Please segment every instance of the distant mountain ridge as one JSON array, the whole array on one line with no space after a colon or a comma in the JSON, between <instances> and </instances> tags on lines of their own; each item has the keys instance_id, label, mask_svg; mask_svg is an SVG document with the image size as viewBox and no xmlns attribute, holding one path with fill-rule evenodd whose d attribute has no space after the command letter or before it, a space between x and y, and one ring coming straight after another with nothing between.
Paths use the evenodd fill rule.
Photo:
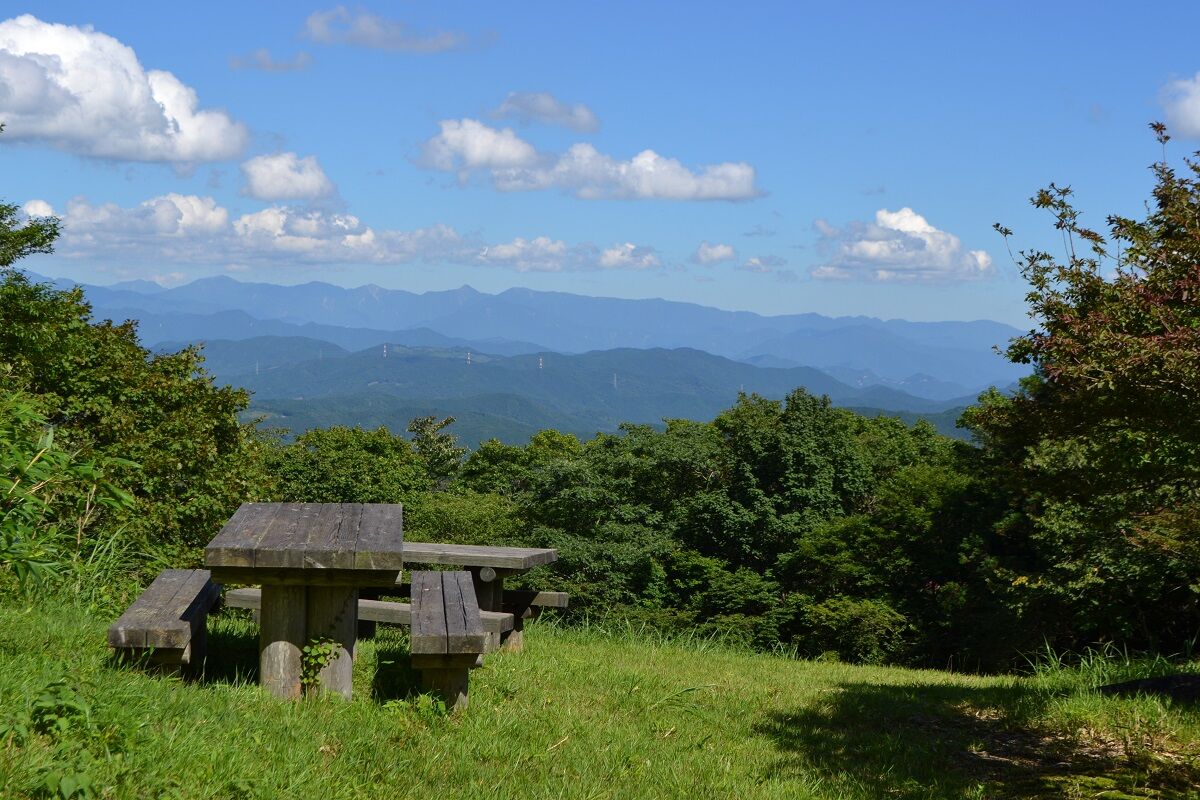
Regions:
<instances>
[{"instance_id":1,"label":"distant mountain ridge","mask_svg":"<svg viewBox=\"0 0 1200 800\"><path fill-rule=\"evenodd\" d=\"M735 403L740 391L779 399L799 386L841 405L935 418L962 406L972 397L937 403L882 386L851 387L816 369L759 367L692 349L618 349L578 354L544 353L501 357L462 349L379 345L354 353L327 342L311 338L265 336L241 340L212 340L205 343L206 368L219 382L244 387L252 392L251 416L264 415L268 424L298 431L321 425L383 425L401 431L412 416L431 414L456 416L455 432L472 445L491 437L522 441L531 433L548 426L585 437L617 430L621 423L660 424L664 418L710 419ZM953 433L954 414L938 423ZM175 350L180 343L163 343L162 350Z\"/></svg>"},{"instance_id":2,"label":"distant mountain ridge","mask_svg":"<svg viewBox=\"0 0 1200 800\"><path fill-rule=\"evenodd\" d=\"M317 337L353 351L386 341L417 346L463 347L504 355L539 352L579 353L620 348L694 348L724 357L763 365L802 366L857 374L882 386L938 400L976 393L989 385L1008 386L1027 371L992 352L1021 331L994 321L916 322L859 317L826 317L815 313L769 316L658 299L630 300L513 288L492 296L468 287L420 294L370 285L349 289L318 282L290 286L241 282L219 275L168 289L143 281L85 288L98 316L139 319L145 344L268 335Z\"/></svg>"}]
</instances>

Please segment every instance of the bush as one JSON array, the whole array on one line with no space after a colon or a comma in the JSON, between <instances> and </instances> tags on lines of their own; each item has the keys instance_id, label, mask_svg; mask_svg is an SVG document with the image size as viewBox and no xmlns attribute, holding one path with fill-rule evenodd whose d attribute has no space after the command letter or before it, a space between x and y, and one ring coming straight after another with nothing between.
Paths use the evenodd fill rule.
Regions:
<instances>
[{"instance_id":1,"label":"bush","mask_svg":"<svg viewBox=\"0 0 1200 800\"><path fill-rule=\"evenodd\" d=\"M799 635L794 638L794 643L810 657L833 651L844 662L883 663L903 648L909 627L906 619L884 601L837 596L817 604L804 607L798 620Z\"/></svg>"}]
</instances>

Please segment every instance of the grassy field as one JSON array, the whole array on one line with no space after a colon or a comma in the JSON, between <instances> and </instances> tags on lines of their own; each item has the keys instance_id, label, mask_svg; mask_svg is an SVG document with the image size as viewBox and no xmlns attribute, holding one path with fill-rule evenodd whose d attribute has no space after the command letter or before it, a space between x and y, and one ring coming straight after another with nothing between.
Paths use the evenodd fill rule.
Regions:
<instances>
[{"instance_id":1,"label":"grassy field","mask_svg":"<svg viewBox=\"0 0 1200 800\"><path fill-rule=\"evenodd\" d=\"M785 798L1200 797L1200 712L1152 699L1104 699L1090 689L1099 681L1144 675L1146 666L1096 658L1082 669L1047 668L1029 677L984 677L816 662L738 652L703 641L654 641L631 631L530 626L523 654L493 654L472 676L470 709L447 717L429 697L415 693L404 630L386 629L359 647L354 701L317 700L282 705L255 687L256 627L239 612L225 612L210 621L210 659L205 676L189 683L113 664L103 644L107 622L66 601L43 600L33 608L6 599L0 611L0 791L4 799L46 796L256 798Z\"/></svg>"}]
</instances>

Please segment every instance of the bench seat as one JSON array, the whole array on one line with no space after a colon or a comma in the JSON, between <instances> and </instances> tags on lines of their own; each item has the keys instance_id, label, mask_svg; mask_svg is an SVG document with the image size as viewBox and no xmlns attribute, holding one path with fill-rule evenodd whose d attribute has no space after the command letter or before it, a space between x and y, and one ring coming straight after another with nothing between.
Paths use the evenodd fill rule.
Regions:
<instances>
[{"instance_id":1,"label":"bench seat","mask_svg":"<svg viewBox=\"0 0 1200 800\"><path fill-rule=\"evenodd\" d=\"M403 602L358 599L358 619L362 621L390 623L407 626L411 625L412 603ZM257 612L261 607L261 590L257 588L243 588L226 591L224 601L227 607L248 609ZM480 618L484 632L500 634L514 629L514 613L480 611Z\"/></svg>"},{"instance_id":2,"label":"bench seat","mask_svg":"<svg viewBox=\"0 0 1200 800\"><path fill-rule=\"evenodd\" d=\"M151 663L172 667L202 663L205 654L207 614L220 596L220 586L212 583L210 571L198 569L170 569L162 571L125 612L108 628L107 643L119 656L148 656Z\"/></svg>"},{"instance_id":3,"label":"bench seat","mask_svg":"<svg viewBox=\"0 0 1200 800\"><path fill-rule=\"evenodd\" d=\"M488 635L484 630L470 572L463 571L418 571L412 573L411 656L413 667L420 671L425 688L443 697L448 706L456 710L466 708L468 699L469 669L475 667L486 648Z\"/></svg>"}]
</instances>

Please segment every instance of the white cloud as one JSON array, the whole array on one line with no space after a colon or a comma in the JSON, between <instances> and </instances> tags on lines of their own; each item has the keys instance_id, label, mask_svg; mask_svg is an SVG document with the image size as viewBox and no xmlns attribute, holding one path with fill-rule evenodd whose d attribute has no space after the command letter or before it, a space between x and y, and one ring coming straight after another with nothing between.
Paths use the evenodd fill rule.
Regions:
<instances>
[{"instance_id":1,"label":"white cloud","mask_svg":"<svg viewBox=\"0 0 1200 800\"><path fill-rule=\"evenodd\" d=\"M666 158L651 150L642 151L627 161L620 161L602 153L588 143L576 143L550 165L494 171L493 178L498 190L515 191L562 188L584 199L738 200L756 197L760 192L754 187L755 169L746 163L725 163L701 168L698 172L693 172L674 159Z\"/></svg>"},{"instance_id":2,"label":"white cloud","mask_svg":"<svg viewBox=\"0 0 1200 800\"><path fill-rule=\"evenodd\" d=\"M27 217L48 217L55 216L54 208L48 202L38 199L31 199L22 206L22 210Z\"/></svg>"},{"instance_id":3,"label":"white cloud","mask_svg":"<svg viewBox=\"0 0 1200 800\"><path fill-rule=\"evenodd\" d=\"M597 262L598 266L603 269L627 269L638 270L653 269L661 266L661 261L653 248L638 246L632 243L622 243L609 248L602 251Z\"/></svg>"},{"instance_id":4,"label":"white cloud","mask_svg":"<svg viewBox=\"0 0 1200 800\"><path fill-rule=\"evenodd\" d=\"M569 246L563 241L542 236L531 239L518 237L507 243L489 245L481 249L476 258L476 263L505 267L522 272L536 271L549 272L608 270L646 270L661 267L661 261L654 248L627 243L618 244L602 250L588 243Z\"/></svg>"},{"instance_id":5,"label":"white cloud","mask_svg":"<svg viewBox=\"0 0 1200 800\"><path fill-rule=\"evenodd\" d=\"M446 120L439 123L442 131L424 144L423 163L430 167L445 171L468 171L481 168L498 169L521 167L533 164L538 158L535 148L520 138L509 128L498 130L472 119Z\"/></svg>"},{"instance_id":6,"label":"white cloud","mask_svg":"<svg viewBox=\"0 0 1200 800\"><path fill-rule=\"evenodd\" d=\"M196 92L167 71L144 70L132 48L90 27L46 23L28 14L0 22L0 116L8 125L5 137L41 141L63 150L88 156L137 161L186 163L228 159L240 153L248 140L247 129L222 111L200 109Z\"/></svg>"},{"instance_id":7,"label":"white cloud","mask_svg":"<svg viewBox=\"0 0 1200 800\"><path fill-rule=\"evenodd\" d=\"M307 52L300 51L291 60L279 60L272 56L269 50L265 48L260 48L242 56L234 56L230 58L229 63L232 69L247 69L271 72L285 72L305 69L311 64L312 58Z\"/></svg>"},{"instance_id":8,"label":"white cloud","mask_svg":"<svg viewBox=\"0 0 1200 800\"><path fill-rule=\"evenodd\" d=\"M364 11L351 12L343 5L330 10L314 12L306 20L306 35L316 42L331 44L343 44L368 48L413 53L434 53L464 48L468 42L467 37L461 33L446 31L437 31L424 34L414 32L406 23L389 19Z\"/></svg>"},{"instance_id":9,"label":"white cloud","mask_svg":"<svg viewBox=\"0 0 1200 800\"><path fill-rule=\"evenodd\" d=\"M776 256L767 255L748 258L738 269L745 271L761 274L770 273L787 264L787 260Z\"/></svg>"},{"instance_id":10,"label":"white cloud","mask_svg":"<svg viewBox=\"0 0 1200 800\"><path fill-rule=\"evenodd\" d=\"M694 263L708 265L736 259L736 251L731 245L719 243L711 244L705 240L698 247L691 259Z\"/></svg>"},{"instance_id":11,"label":"white cloud","mask_svg":"<svg viewBox=\"0 0 1200 800\"><path fill-rule=\"evenodd\" d=\"M450 226L440 224L409 231L371 228L354 215L274 204L236 217L209 197L167 194L127 208L111 203L95 204L77 197L67 203L58 253L66 258L120 259L123 264L152 266L155 270L200 265L219 265L230 271L244 271L261 265L314 266L333 264L400 264L415 262L501 267L521 272L556 272L610 269L649 270L662 265L654 248L625 242L603 250L589 243L573 245L544 235L484 246L478 239L466 239ZM23 208L44 211L50 206L39 200L29 200Z\"/></svg>"},{"instance_id":12,"label":"white cloud","mask_svg":"<svg viewBox=\"0 0 1200 800\"><path fill-rule=\"evenodd\" d=\"M495 187L502 191L526 191L559 188L585 199L741 200L760 196L755 185L755 170L750 164L727 162L691 170L677 160L664 157L651 150L642 151L626 162L599 152L592 144L576 143L560 156L539 153L510 129L498 130L472 119L442 121L440 133L426 142L422 162L425 166L445 171L457 171L463 180L474 170L487 170Z\"/></svg>"},{"instance_id":13,"label":"white cloud","mask_svg":"<svg viewBox=\"0 0 1200 800\"><path fill-rule=\"evenodd\" d=\"M291 151L277 154L259 156L248 160L240 166L246 183L245 193L254 198L271 201L282 200L312 199L330 194L336 189L325 174L313 155L301 158Z\"/></svg>"},{"instance_id":14,"label":"white cloud","mask_svg":"<svg viewBox=\"0 0 1200 800\"><path fill-rule=\"evenodd\" d=\"M506 99L491 113L494 118L515 118L523 123L536 122L563 126L579 132L593 132L599 129L600 123L595 114L584 104L570 105L559 100L547 92L510 92Z\"/></svg>"},{"instance_id":15,"label":"white cloud","mask_svg":"<svg viewBox=\"0 0 1200 800\"><path fill-rule=\"evenodd\" d=\"M1185 79L1179 79L1169 82L1161 91L1161 98L1170 132L1185 137L1200 137L1200 72L1193 77Z\"/></svg>"},{"instance_id":16,"label":"white cloud","mask_svg":"<svg viewBox=\"0 0 1200 800\"><path fill-rule=\"evenodd\" d=\"M986 278L994 274L991 257L983 250L965 250L959 238L936 228L909 207L894 212L883 209L876 212L875 221L870 223L855 223L840 230L819 219L815 225L822 238L821 246L831 255L826 262L812 271L812 277L823 279L854 279L885 282L940 282Z\"/></svg>"},{"instance_id":17,"label":"white cloud","mask_svg":"<svg viewBox=\"0 0 1200 800\"><path fill-rule=\"evenodd\" d=\"M565 268L571 255L565 242L540 236L533 239L515 238L511 242L487 246L480 251L477 260L483 263L508 267L520 272L537 271L559 272Z\"/></svg>"},{"instance_id":18,"label":"white cloud","mask_svg":"<svg viewBox=\"0 0 1200 800\"><path fill-rule=\"evenodd\" d=\"M84 198L71 199L63 216L63 233L58 251L66 257L115 257L159 264L195 264L310 263L401 263L421 259L466 260L471 251L455 230L442 224L410 231L375 230L351 215L282 206L273 206L235 218L211 198L169 193L129 208L110 203L94 205Z\"/></svg>"}]
</instances>

